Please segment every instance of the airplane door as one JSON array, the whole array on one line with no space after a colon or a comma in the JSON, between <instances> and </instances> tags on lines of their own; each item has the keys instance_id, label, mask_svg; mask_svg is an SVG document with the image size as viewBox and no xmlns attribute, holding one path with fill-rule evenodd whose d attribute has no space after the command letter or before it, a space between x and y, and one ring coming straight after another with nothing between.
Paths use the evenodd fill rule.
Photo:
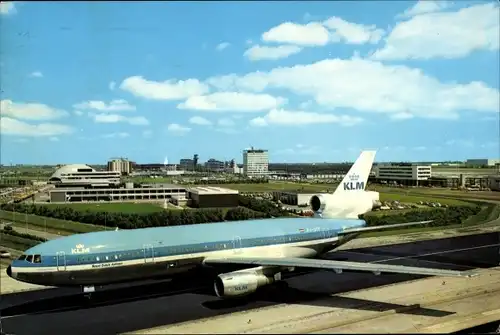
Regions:
<instances>
[{"instance_id":1,"label":"airplane door","mask_svg":"<svg viewBox=\"0 0 500 335\"><path fill-rule=\"evenodd\" d=\"M147 263L153 263L154 261L154 250L152 245L150 244L145 244L144 246L143 244L144 258L144 262Z\"/></svg>"},{"instance_id":2,"label":"airplane door","mask_svg":"<svg viewBox=\"0 0 500 335\"><path fill-rule=\"evenodd\" d=\"M60 271L65 271L66 269L66 263L65 252L63 251L61 251L56 253L56 260L57 270Z\"/></svg>"},{"instance_id":3,"label":"airplane door","mask_svg":"<svg viewBox=\"0 0 500 335\"><path fill-rule=\"evenodd\" d=\"M242 253L241 252L241 248L242 244L241 237L237 236L233 237L233 253L236 254Z\"/></svg>"}]
</instances>

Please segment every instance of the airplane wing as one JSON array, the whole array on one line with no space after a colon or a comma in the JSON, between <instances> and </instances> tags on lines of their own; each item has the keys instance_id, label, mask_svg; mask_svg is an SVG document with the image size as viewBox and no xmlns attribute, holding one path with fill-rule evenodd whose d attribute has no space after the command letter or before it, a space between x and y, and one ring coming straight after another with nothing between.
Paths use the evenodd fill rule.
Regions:
<instances>
[{"instance_id":1,"label":"airplane wing","mask_svg":"<svg viewBox=\"0 0 500 335\"><path fill-rule=\"evenodd\" d=\"M356 235L360 233L371 232L390 229L406 227L411 226L421 225L433 222L433 220L430 220L426 221L422 221L402 223L398 224L386 225L368 227L352 228L348 228L338 232L338 235L344 235L342 236L351 235Z\"/></svg>"},{"instance_id":2,"label":"airplane wing","mask_svg":"<svg viewBox=\"0 0 500 335\"><path fill-rule=\"evenodd\" d=\"M208 258L204 260L204 264L210 265L225 264L242 264L260 266L300 267L306 268L329 269L341 274L343 270L352 271L361 271L372 272L377 275L384 273L394 273L438 276L457 277L471 277L478 274L471 271L458 271L438 269L413 267L375 263L350 262L344 261L337 261L317 259L297 258L270 258L264 257L260 258L250 257L228 257L226 258Z\"/></svg>"}]
</instances>

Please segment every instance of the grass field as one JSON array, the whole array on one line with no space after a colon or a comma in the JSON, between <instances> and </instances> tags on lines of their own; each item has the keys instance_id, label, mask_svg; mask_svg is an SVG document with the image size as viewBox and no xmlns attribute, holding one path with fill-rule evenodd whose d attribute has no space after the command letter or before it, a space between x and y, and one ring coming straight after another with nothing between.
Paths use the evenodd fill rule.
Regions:
<instances>
[{"instance_id":1,"label":"grass field","mask_svg":"<svg viewBox=\"0 0 500 335\"><path fill-rule=\"evenodd\" d=\"M480 191L468 192L456 190L452 190L443 188L412 188L406 189L402 188L390 187L384 187L377 185L369 185L369 189L383 193L398 194L409 194L417 196L449 197L457 199L466 198L471 199L500 201L500 192L488 191Z\"/></svg>"},{"instance_id":2,"label":"grass field","mask_svg":"<svg viewBox=\"0 0 500 335\"><path fill-rule=\"evenodd\" d=\"M160 212L164 210L161 204L143 203L121 202L123 203L85 203L45 204L41 206L55 207L66 207L81 211L85 211L87 210L95 212L109 212L132 213L147 213ZM170 206L169 209L177 209L176 207Z\"/></svg>"},{"instance_id":3,"label":"grass field","mask_svg":"<svg viewBox=\"0 0 500 335\"><path fill-rule=\"evenodd\" d=\"M95 231L105 230L105 227L63 220L33 215L28 215L0 210L0 219L8 222L12 222L18 224L29 225L28 228L31 229L43 231L47 228L47 231L56 234L64 235L66 234L83 233Z\"/></svg>"}]
</instances>

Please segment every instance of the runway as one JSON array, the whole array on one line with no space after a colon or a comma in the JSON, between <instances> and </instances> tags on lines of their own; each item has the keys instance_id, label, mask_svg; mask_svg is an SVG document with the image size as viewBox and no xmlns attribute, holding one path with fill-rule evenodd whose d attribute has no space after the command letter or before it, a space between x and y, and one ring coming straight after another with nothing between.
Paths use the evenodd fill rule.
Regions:
<instances>
[{"instance_id":1,"label":"runway","mask_svg":"<svg viewBox=\"0 0 500 335\"><path fill-rule=\"evenodd\" d=\"M51 289L2 295L0 305L3 332L7 334L49 334L65 332L75 334L112 334L136 331L161 326L269 306L290 303L316 306L322 303L320 298L332 294L417 279L423 276L393 274L377 276L371 274L347 273L339 275L332 272L319 271L288 279L289 289L266 288L254 296L241 301L225 301L212 296L210 283L190 283L199 289L194 293L187 292L186 281L174 282L158 282L138 287L119 288L107 291L90 304L84 305L82 299L73 295L79 290L69 289ZM462 270L474 268L487 268L500 265L500 233L490 233L435 240L340 251L329 254L327 258L371 262L383 262L394 264ZM347 298L329 301L329 306L333 303L342 308L368 308L370 301L357 301ZM385 308L395 308L389 304ZM67 310L59 310L63 306Z\"/></svg>"}]
</instances>

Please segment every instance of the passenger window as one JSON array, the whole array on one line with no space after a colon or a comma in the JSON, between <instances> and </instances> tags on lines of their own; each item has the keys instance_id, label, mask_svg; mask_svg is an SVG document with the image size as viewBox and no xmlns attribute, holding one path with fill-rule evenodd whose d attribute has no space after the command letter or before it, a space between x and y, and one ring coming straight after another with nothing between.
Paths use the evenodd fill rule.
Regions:
<instances>
[{"instance_id":1,"label":"passenger window","mask_svg":"<svg viewBox=\"0 0 500 335\"><path fill-rule=\"evenodd\" d=\"M34 258L34 263L41 263L41 255L35 255Z\"/></svg>"},{"instance_id":2,"label":"passenger window","mask_svg":"<svg viewBox=\"0 0 500 335\"><path fill-rule=\"evenodd\" d=\"M33 255L28 255L26 260L31 263L33 262Z\"/></svg>"},{"instance_id":3,"label":"passenger window","mask_svg":"<svg viewBox=\"0 0 500 335\"><path fill-rule=\"evenodd\" d=\"M108 260L109 260L108 256L105 256L105 259Z\"/></svg>"},{"instance_id":4,"label":"passenger window","mask_svg":"<svg viewBox=\"0 0 500 335\"><path fill-rule=\"evenodd\" d=\"M17 259L21 261L22 261L26 259L26 255L22 254L24 255L22 255Z\"/></svg>"},{"instance_id":5,"label":"passenger window","mask_svg":"<svg viewBox=\"0 0 500 335\"><path fill-rule=\"evenodd\" d=\"M117 258L118 260L118 256L117 255L114 256L116 260Z\"/></svg>"},{"instance_id":6,"label":"passenger window","mask_svg":"<svg viewBox=\"0 0 500 335\"><path fill-rule=\"evenodd\" d=\"M101 260L100 259L97 255L96 260L97 261Z\"/></svg>"}]
</instances>

